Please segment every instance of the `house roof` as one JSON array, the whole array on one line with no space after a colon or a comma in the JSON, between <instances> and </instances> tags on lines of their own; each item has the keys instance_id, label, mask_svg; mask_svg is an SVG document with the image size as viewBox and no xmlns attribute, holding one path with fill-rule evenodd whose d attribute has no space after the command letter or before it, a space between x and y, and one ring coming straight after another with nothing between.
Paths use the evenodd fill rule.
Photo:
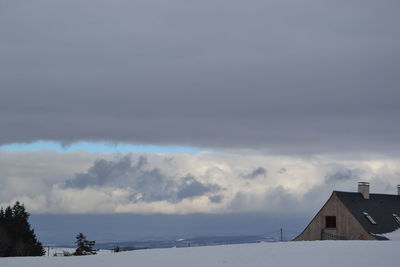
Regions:
<instances>
[{"instance_id":1,"label":"house roof","mask_svg":"<svg viewBox=\"0 0 400 267\"><path fill-rule=\"evenodd\" d=\"M396 195L380 194L370 194L370 199L364 199L361 193L334 191L338 197L351 213L356 218L366 231L373 234L382 234L392 232L399 228L400 228L400 224L395 219L393 215L394 214L400 215L400 196ZM377 224L372 224L365 214L366 213L371 216L376 223Z\"/></svg>"}]
</instances>

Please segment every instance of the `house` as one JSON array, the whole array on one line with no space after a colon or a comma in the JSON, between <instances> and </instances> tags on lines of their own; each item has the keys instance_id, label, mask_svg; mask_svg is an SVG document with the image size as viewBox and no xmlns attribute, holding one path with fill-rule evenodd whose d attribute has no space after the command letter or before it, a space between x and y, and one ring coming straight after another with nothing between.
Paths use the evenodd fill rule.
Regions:
<instances>
[{"instance_id":1,"label":"house","mask_svg":"<svg viewBox=\"0 0 400 267\"><path fill-rule=\"evenodd\" d=\"M398 186L396 195L382 194L370 194L370 185L366 182L358 182L358 192L348 192L334 191L328 200L300 235L295 238L294 241L313 240L339 239L346 240L386 240L385 234L390 233L400 228L400 184Z\"/></svg>"}]
</instances>

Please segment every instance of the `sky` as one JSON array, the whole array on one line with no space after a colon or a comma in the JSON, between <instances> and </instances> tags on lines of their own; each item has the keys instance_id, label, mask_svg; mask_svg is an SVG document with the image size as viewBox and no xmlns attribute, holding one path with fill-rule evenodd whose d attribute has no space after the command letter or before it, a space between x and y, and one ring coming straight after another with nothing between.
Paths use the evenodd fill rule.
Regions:
<instances>
[{"instance_id":1,"label":"sky","mask_svg":"<svg viewBox=\"0 0 400 267\"><path fill-rule=\"evenodd\" d=\"M11 1L0 0L0 202L3 207L21 200L34 216L83 216L152 215L178 216L254 214L277 221L293 213L300 217L298 228L303 227L334 190L355 191L358 181L371 181L371 192L394 194L400 181L400 123L400 80L399 76L400 62L400 2L391 0L307 1L216 0L192 1L63 0ZM211 226L203 230L213 232Z\"/></svg>"}]
</instances>

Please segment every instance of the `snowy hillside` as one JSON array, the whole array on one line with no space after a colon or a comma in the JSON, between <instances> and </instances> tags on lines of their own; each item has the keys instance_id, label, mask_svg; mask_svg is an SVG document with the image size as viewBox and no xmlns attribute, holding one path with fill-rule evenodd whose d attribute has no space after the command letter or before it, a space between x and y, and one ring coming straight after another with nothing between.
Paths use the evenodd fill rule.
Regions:
<instances>
[{"instance_id":1,"label":"snowy hillside","mask_svg":"<svg viewBox=\"0 0 400 267\"><path fill-rule=\"evenodd\" d=\"M99 267L126 266L156 267L189 266L193 267L208 266L229 266L233 267L270 266L318 266L331 267L344 266L354 266L373 267L385 265L392 266L398 266L398 253L400 246L400 242L396 241L316 241L310 242L263 243L202 247L159 249L143 250L104 255L73 257L47 257L25 258L1 258L0 267L19 267L23 266L36 267L73 267L77 266L84 267L94 266Z\"/></svg>"}]
</instances>

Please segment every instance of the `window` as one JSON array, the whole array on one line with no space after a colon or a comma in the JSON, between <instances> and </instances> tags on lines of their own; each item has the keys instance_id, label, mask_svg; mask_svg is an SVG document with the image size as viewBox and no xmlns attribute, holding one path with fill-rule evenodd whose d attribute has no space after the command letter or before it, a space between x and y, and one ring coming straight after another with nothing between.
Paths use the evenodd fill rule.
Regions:
<instances>
[{"instance_id":1,"label":"window","mask_svg":"<svg viewBox=\"0 0 400 267\"><path fill-rule=\"evenodd\" d=\"M376 225L377 224L375 220L366 212L363 212L364 216L369 220L371 224Z\"/></svg>"},{"instance_id":2,"label":"window","mask_svg":"<svg viewBox=\"0 0 400 267\"><path fill-rule=\"evenodd\" d=\"M325 216L326 228L329 228L336 229L336 216Z\"/></svg>"},{"instance_id":3,"label":"window","mask_svg":"<svg viewBox=\"0 0 400 267\"><path fill-rule=\"evenodd\" d=\"M400 224L400 218L397 214L393 214L393 216L397 223Z\"/></svg>"}]
</instances>

